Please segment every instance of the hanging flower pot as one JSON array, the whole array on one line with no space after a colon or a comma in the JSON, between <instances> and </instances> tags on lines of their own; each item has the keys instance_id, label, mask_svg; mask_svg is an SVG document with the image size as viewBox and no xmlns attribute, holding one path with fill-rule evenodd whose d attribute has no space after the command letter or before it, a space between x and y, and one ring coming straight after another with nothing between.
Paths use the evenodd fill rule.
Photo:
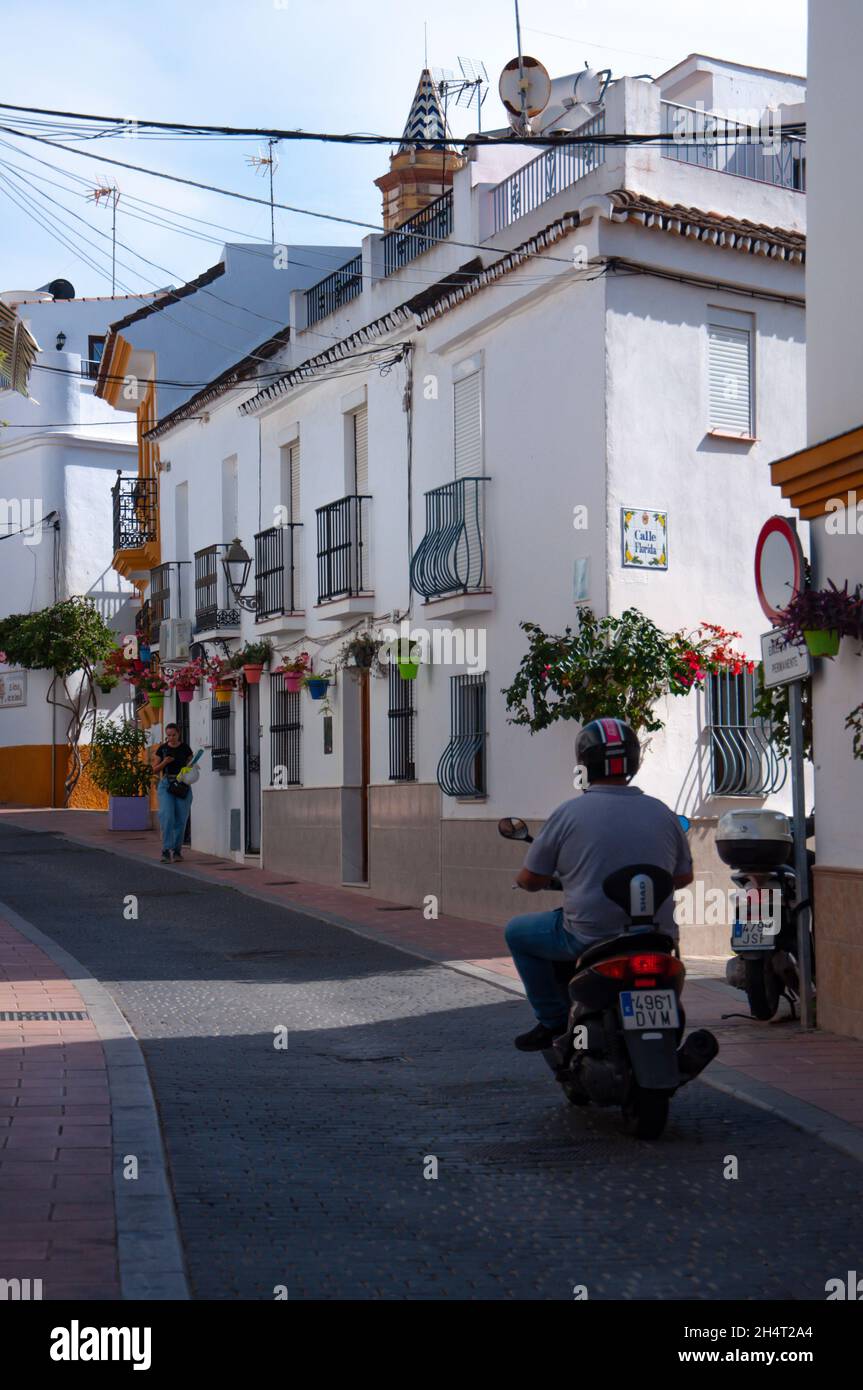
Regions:
<instances>
[{"instance_id":1,"label":"hanging flower pot","mask_svg":"<svg viewBox=\"0 0 863 1390\"><path fill-rule=\"evenodd\" d=\"M246 681L250 685L256 685L260 684L263 668L263 663L249 663L243 665L243 670Z\"/></svg>"},{"instance_id":2,"label":"hanging flower pot","mask_svg":"<svg viewBox=\"0 0 863 1390\"><path fill-rule=\"evenodd\" d=\"M230 703L234 689L232 685L217 685L214 691L215 699L218 704L226 704Z\"/></svg>"},{"instance_id":3,"label":"hanging flower pot","mask_svg":"<svg viewBox=\"0 0 863 1390\"><path fill-rule=\"evenodd\" d=\"M305 683L312 699L319 700L323 699L326 695L330 682L328 677L307 677Z\"/></svg>"},{"instance_id":4,"label":"hanging flower pot","mask_svg":"<svg viewBox=\"0 0 863 1390\"><path fill-rule=\"evenodd\" d=\"M141 662L145 664L149 664L151 657L151 650L148 644L139 644L138 651Z\"/></svg>"},{"instance_id":5,"label":"hanging flower pot","mask_svg":"<svg viewBox=\"0 0 863 1390\"><path fill-rule=\"evenodd\" d=\"M187 704L192 701L194 694L194 689L188 688L177 688L177 694L178 698L181 703Z\"/></svg>"},{"instance_id":6,"label":"hanging flower pot","mask_svg":"<svg viewBox=\"0 0 863 1390\"><path fill-rule=\"evenodd\" d=\"M164 698L164 692L160 691L150 691L148 694L148 701L151 707L157 710L163 708Z\"/></svg>"},{"instance_id":7,"label":"hanging flower pot","mask_svg":"<svg viewBox=\"0 0 863 1390\"><path fill-rule=\"evenodd\" d=\"M291 693L296 693L300 691L305 678L302 671L297 670L295 671L286 671L283 673L284 677L284 686L285 690Z\"/></svg>"},{"instance_id":8,"label":"hanging flower pot","mask_svg":"<svg viewBox=\"0 0 863 1390\"><path fill-rule=\"evenodd\" d=\"M835 657L838 653L840 645L840 632L836 629L804 629L804 637L810 654L814 657Z\"/></svg>"},{"instance_id":9,"label":"hanging flower pot","mask_svg":"<svg viewBox=\"0 0 863 1390\"><path fill-rule=\"evenodd\" d=\"M399 661L398 664L399 673L402 679L408 681L416 679L419 668L419 662Z\"/></svg>"}]
</instances>

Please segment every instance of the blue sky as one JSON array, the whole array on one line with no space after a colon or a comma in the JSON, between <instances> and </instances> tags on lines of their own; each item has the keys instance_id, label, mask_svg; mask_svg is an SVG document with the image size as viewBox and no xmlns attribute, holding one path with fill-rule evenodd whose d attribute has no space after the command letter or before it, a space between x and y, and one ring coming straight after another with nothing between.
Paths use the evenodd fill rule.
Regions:
<instances>
[{"instance_id":1,"label":"blue sky","mask_svg":"<svg viewBox=\"0 0 863 1390\"><path fill-rule=\"evenodd\" d=\"M221 124L400 134L424 58L424 21L430 64L456 69L459 55L484 59L492 83L484 110L484 126L503 123L495 84L501 67L516 51L512 0L377 0L373 5L346 0L312 4L307 0L110 0L61 0L0 0L4 101L53 109ZM108 166L107 156L262 197L268 186L245 162L259 147L257 141L117 139L88 143L85 157L59 152L1 132L18 150L0 144L0 162L19 166L14 174L0 167L20 202L38 201L23 177L65 206L50 209L67 227L72 247L60 244L10 199L8 185L0 181L0 289L36 287L60 275L73 281L78 294L110 294L110 211L87 200L85 187L31 161L33 154L94 184L109 178L119 183L118 239L132 250L119 250L121 288L147 289L188 279L216 260L219 246L136 218L163 215L130 203L133 196L232 230L198 229L217 240L269 239L269 210ZM611 67L615 76L647 72L656 75L692 51L798 73L805 72L806 0L726 0L716 6L684 0L606 0L602 5L554 0L521 0L523 48L546 64L553 77L584 66ZM380 196L372 180L387 168L388 149L290 144L280 148L275 197L293 205L380 224ZM276 240L354 245L364 233L316 218L277 212ZM457 111L452 122L456 135L476 128L473 115ZM99 268L80 259L82 249Z\"/></svg>"}]
</instances>

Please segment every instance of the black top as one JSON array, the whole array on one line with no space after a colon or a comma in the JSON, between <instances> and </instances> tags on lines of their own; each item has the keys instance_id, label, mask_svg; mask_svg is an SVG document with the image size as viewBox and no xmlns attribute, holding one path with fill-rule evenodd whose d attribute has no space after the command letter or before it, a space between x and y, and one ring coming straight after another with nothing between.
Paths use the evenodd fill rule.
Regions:
<instances>
[{"instance_id":1,"label":"black top","mask_svg":"<svg viewBox=\"0 0 863 1390\"><path fill-rule=\"evenodd\" d=\"M190 763L194 753L188 744L181 742L173 747L165 743L159 746L156 751L159 759L167 757L171 760L162 769L160 774L164 777L176 777L182 768Z\"/></svg>"}]
</instances>

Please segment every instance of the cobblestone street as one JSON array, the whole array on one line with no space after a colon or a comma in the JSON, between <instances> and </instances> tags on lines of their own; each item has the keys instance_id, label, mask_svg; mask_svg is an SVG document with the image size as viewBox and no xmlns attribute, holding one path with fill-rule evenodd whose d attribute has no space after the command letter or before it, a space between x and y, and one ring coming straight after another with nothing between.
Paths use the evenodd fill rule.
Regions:
<instances>
[{"instance_id":1,"label":"cobblestone street","mask_svg":"<svg viewBox=\"0 0 863 1390\"><path fill-rule=\"evenodd\" d=\"M318 921L167 869L127 860L47 835L0 827L4 902L74 955L108 988L140 1040L152 1080L164 1133L193 1298L271 1299L282 1284L291 1298L572 1299L574 1286L585 1285L590 1298L822 1300L826 1280L858 1266L861 1234L859 1164L772 1116L697 1083L677 1097L665 1139L642 1145L622 1134L617 1112L576 1112L565 1106L539 1058L517 1054L510 1039L525 1023L525 1004L493 986ZM139 920L123 920L123 899L138 896ZM726 1155L739 1159L739 1180L722 1177ZM274 1048L275 1029L287 1028L288 1050ZM423 1176L436 1158L438 1178Z\"/></svg>"}]
</instances>

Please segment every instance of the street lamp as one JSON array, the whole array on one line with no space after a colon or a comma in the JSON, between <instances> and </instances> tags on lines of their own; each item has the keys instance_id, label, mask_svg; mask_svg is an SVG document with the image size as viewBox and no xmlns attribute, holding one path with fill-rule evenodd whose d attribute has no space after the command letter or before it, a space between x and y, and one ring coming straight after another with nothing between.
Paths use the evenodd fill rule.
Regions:
<instances>
[{"instance_id":1,"label":"street lamp","mask_svg":"<svg viewBox=\"0 0 863 1390\"><path fill-rule=\"evenodd\" d=\"M58 352L62 352L66 342L66 335L61 329L56 336L56 349Z\"/></svg>"},{"instance_id":2,"label":"street lamp","mask_svg":"<svg viewBox=\"0 0 863 1390\"><path fill-rule=\"evenodd\" d=\"M229 592L238 605L248 611L254 611L256 607L256 597L243 594L251 566L251 558L245 550L239 538L235 538L230 544L221 562Z\"/></svg>"}]
</instances>

